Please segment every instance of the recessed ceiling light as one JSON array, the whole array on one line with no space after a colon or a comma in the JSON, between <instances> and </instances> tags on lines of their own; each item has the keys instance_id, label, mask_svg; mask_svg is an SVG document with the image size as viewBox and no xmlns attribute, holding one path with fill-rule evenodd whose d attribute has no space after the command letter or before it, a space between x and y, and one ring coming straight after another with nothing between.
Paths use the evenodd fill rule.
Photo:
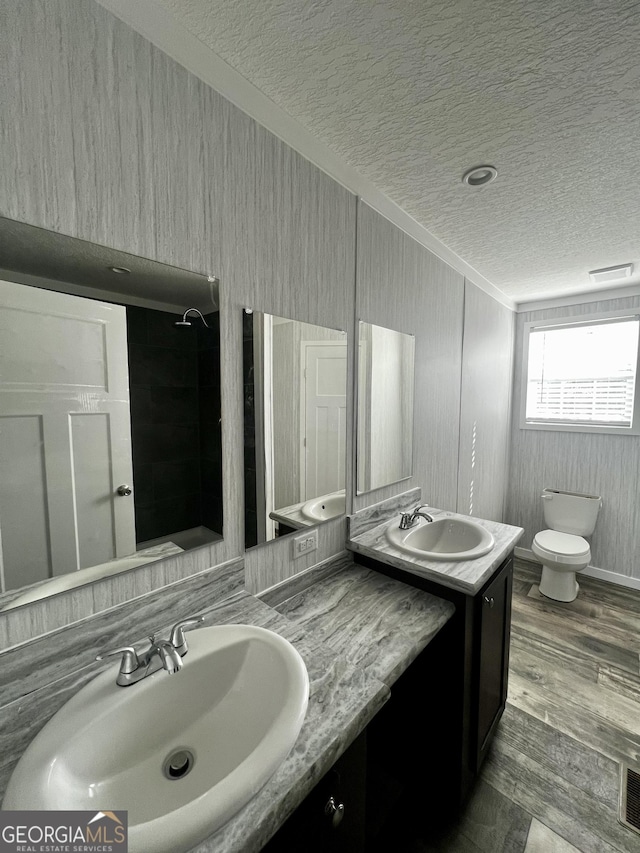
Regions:
<instances>
[{"instance_id":1,"label":"recessed ceiling light","mask_svg":"<svg viewBox=\"0 0 640 853\"><path fill-rule=\"evenodd\" d=\"M130 268L112 266L114 267L109 267L108 269L112 272L119 275L123 275L130 274L131 272Z\"/></svg>"},{"instance_id":2,"label":"recessed ceiling light","mask_svg":"<svg viewBox=\"0 0 640 853\"><path fill-rule=\"evenodd\" d=\"M472 187L476 187L483 186L493 181L497 176L497 171L493 166L487 165L482 165L469 170L463 175L462 180L464 183Z\"/></svg>"},{"instance_id":3,"label":"recessed ceiling light","mask_svg":"<svg viewBox=\"0 0 640 853\"><path fill-rule=\"evenodd\" d=\"M633 270L633 264L630 263L621 265L590 271L589 276L592 282L599 284L603 284L621 280L631 277Z\"/></svg>"}]
</instances>

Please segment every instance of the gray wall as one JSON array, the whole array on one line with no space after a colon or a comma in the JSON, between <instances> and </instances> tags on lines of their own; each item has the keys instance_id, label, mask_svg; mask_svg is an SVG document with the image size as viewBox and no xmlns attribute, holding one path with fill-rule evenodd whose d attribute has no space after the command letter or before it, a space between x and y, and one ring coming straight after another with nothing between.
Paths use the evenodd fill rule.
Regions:
<instances>
[{"instance_id":1,"label":"gray wall","mask_svg":"<svg viewBox=\"0 0 640 853\"><path fill-rule=\"evenodd\" d=\"M194 270L218 275L221 280L221 340L223 473L225 518L224 541L216 546L133 572L0 617L0 648L76 619L243 553L241 311L244 305L316 324L351 330L354 317L355 197L95 3L8 0L0 5L0 48L4 84L0 89L3 141L0 152L0 214ZM248 553L245 576L250 589L262 588L344 549L344 520L321 526L318 551L291 564L288 541Z\"/></svg>"},{"instance_id":2,"label":"gray wall","mask_svg":"<svg viewBox=\"0 0 640 853\"><path fill-rule=\"evenodd\" d=\"M356 310L356 197L96 4L74 0L4 0L0 6L0 50L3 85L0 89L3 141L0 147L0 214L221 278L221 351L224 541L0 616L0 649L101 611L243 554L242 307L349 331L348 420L353 421L355 317L416 335L415 475L410 481L358 497L355 510L419 484L427 502L451 510L457 506L464 283L462 276L365 205L360 206L358 229L358 278ZM345 524L343 518L318 527L318 551L293 561L287 538L247 552L244 582L250 591L262 590L344 550ZM351 429L347 439L347 507L351 507L355 467Z\"/></svg>"},{"instance_id":3,"label":"gray wall","mask_svg":"<svg viewBox=\"0 0 640 853\"><path fill-rule=\"evenodd\" d=\"M622 575L640 579L640 506L638 499L638 484L640 468L640 436L623 436L535 430L520 430L518 421L520 408L523 332L525 323L534 320L553 320L569 316L616 310L639 310L640 297L593 302L517 314L510 472L506 522L524 527L525 533L520 543L520 547L529 548L534 534L545 527L540 497L543 488L550 487L602 495L603 504L591 542L593 566Z\"/></svg>"},{"instance_id":4,"label":"gray wall","mask_svg":"<svg viewBox=\"0 0 640 853\"><path fill-rule=\"evenodd\" d=\"M510 396L514 331L514 314L471 283L465 281L465 298L460 428L460 450L458 480L458 512L498 521L503 520L508 479L508 458L510 415Z\"/></svg>"},{"instance_id":5,"label":"gray wall","mask_svg":"<svg viewBox=\"0 0 640 853\"><path fill-rule=\"evenodd\" d=\"M415 336L414 474L404 483L383 487L354 499L354 509L359 509L416 486L422 486L423 502L448 510L456 510L464 283L463 277L363 202L358 207L358 229L356 311L358 319Z\"/></svg>"},{"instance_id":6,"label":"gray wall","mask_svg":"<svg viewBox=\"0 0 640 853\"><path fill-rule=\"evenodd\" d=\"M356 298L356 312L358 319L415 335L414 476L403 483L387 486L354 498L356 510L415 486L422 486L422 501L433 506L502 522L507 478L513 330L513 313L457 273L362 202L358 210L358 256Z\"/></svg>"}]
</instances>

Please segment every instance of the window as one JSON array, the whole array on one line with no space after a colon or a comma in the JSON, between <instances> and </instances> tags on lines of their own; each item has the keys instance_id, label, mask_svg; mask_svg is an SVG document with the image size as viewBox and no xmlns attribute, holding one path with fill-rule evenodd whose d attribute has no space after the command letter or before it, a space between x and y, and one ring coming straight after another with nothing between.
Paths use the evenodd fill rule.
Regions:
<instances>
[{"instance_id":1,"label":"window","mask_svg":"<svg viewBox=\"0 0 640 853\"><path fill-rule=\"evenodd\" d=\"M640 434L640 413L636 414L636 403L640 398L638 386L638 362L640 314L616 312L605 314L563 319L561 323L549 324L547 320L525 324L523 371L523 401L520 428L533 429L546 429L623 434Z\"/></svg>"}]
</instances>

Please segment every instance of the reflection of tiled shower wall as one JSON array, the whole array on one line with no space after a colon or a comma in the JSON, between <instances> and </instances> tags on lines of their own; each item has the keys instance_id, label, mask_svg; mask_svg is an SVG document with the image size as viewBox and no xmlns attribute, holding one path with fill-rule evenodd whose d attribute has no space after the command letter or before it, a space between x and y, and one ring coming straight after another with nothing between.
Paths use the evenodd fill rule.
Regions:
<instances>
[{"instance_id":1,"label":"reflection of tiled shower wall","mask_svg":"<svg viewBox=\"0 0 640 853\"><path fill-rule=\"evenodd\" d=\"M243 313L243 390L244 412L244 483L245 505L245 547L250 547L257 544L257 517L255 411L254 361L253 346L253 315Z\"/></svg>"},{"instance_id":2,"label":"reflection of tiled shower wall","mask_svg":"<svg viewBox=\"0 0 640 853\"><path fill-rule=\"evenodd\" d=\"M223 513L222 508L222 457L221 424L220 341L219 312L206 315L210 329L199 326L197 331L198 353L199 422L200 438L201 512L201 524L222 536Z\"/></svg>"},{"instance_id":3,"label":"reflection of tiled shower wall","mask_svg":"<svg viewBox=\"0 0 640 853\"><path fill-rule=\"evenodd\" d=\"M215 508L206 515L210 522L220 520L220 528L211 528L221 532L221 477L216 475L215 458L220 458L219 393L219 336L217 314L211 315L211 348L201 352L197 328L178 328L174 327L175 315L145 308L127 307L127 314L136 526L136 538L139 543L202 525L203 484L209 494L213 493ZM199 383L201 376L206 380L203 405L199 403ZM206 461L200 451L201 441L205 437ZM210 359L213 365L207 372L205 363ZM215 428L209 430L208 421L215 421ZM208 428L203 430L203 416ZM217 454L212 447L217 443Z\"/></svg>"}]
</instances>

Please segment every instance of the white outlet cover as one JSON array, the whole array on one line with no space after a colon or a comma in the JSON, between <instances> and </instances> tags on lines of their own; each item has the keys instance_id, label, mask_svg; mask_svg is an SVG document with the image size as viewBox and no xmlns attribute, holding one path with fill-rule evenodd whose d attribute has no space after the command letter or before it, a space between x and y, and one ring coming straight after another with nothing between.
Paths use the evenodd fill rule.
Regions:
<instances>
[{"instance_id":1,"label":"white outlet cover","mask_svg":"<svg viewBox=\"0 0 640 853\"><path fill-rule=\"evenodd\" d=\"M317 549L317 531L312 531L296 536L292 541L292 558L296 559Z\"/></svg>"}]
</instances>

